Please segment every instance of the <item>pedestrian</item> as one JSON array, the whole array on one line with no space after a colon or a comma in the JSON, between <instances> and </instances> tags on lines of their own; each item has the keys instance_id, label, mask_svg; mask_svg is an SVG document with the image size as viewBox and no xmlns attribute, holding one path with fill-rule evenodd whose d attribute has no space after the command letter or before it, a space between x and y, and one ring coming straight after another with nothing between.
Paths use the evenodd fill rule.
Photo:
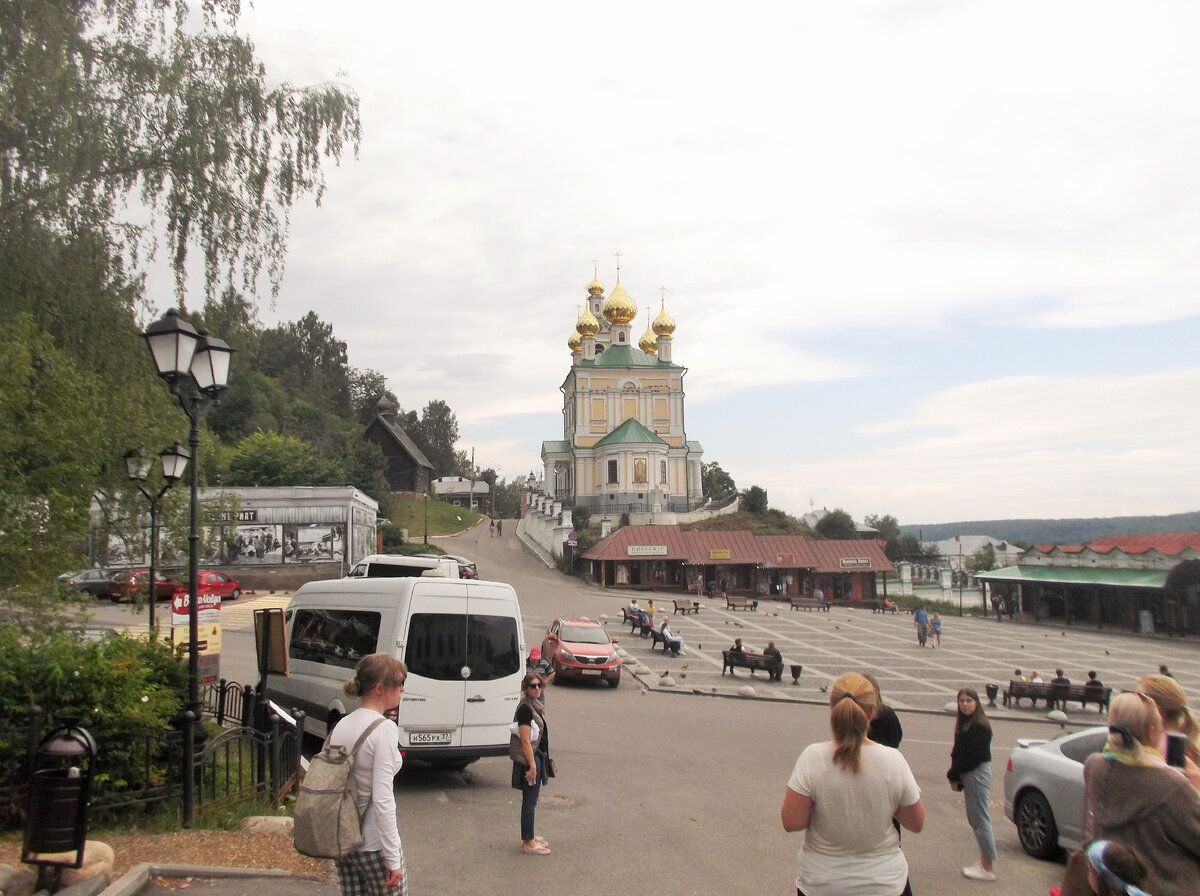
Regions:
<instances>
[{"instance_id":1,"label":"pedestrian","mask_svg":"<svg viewBox=\"0 0 1200 896\"><path fill-rule=\"evenodd\" d=\"M952 791L964 792L967 818L976 838L980 857L978 863L962 868L963 875L969 879L981 881L996 881L994 866L997 854L990 820L989 797L991 778L991 752L992 731L976 692L970 688L962 688L957 695L957 714L951 758L952 762L947 774Z\"/></svg>"},{"instance_id":2,"label":"pedestrian","mask_svg":"<svg viewBox=\"0 0 1200 896\"><path fill-rule=\"evenodd\" d=\"M914 615L914 624L916 628L918 646L922 647L926 646L929 623L929 616L923 605L918 605Z\"/></svg>"},{"instance_id":3,"label":"pedestrian","mask_svg":"<svg viewBox=\"0 0 1200 896\"><path fill-rule=\"evenodd\" d=\"M501 538L502 534L502 519L497 519L496 524L496 536Z\"/></svg>"},{"instance_id":4,"label":"pedestrian","mask_svg":"<svg viewBox=\"0 0 1200 896\"><path fill-rule=\"evenodd\" d=\"M845 673L830 688L831 740L808 745L798 758L786 789L780 813L784 830L806 832L797 856L795 882L799 896L911 896L907 865L892 818L911 831L921 832L926 815L916 780L901 752L867 739L868 725L878 706L874 688L866 678L856 673Z\"/></svg>"},{"instance_id":5,"label":"pedestrian","mask_svg":"<svg viewBox=\"0 0 1200 896\"><path fill-rule=\"evenodd\" d=\"M540 647L534 647L530 649L530 654L527 664L527 671L538 674L541 678L543 685L547 685L554 679L556 672L549 660L543 655ZM545 700L545 686L538 696L544 706Z\"/></svg>"},{"instance_id":6,"label":"pedestrian","mask_svg":"<svg viewBox=\"0 0 1200 896\"><path fill-rule=\"evenodd\" d=\"M527 673L522 682L522 697L513 717L520 740L520 761L514 760L513 775L513 787L522 790L522 803L520 817L522 848L524 853L534 855L547 855L551 851L546 840L536 836L535 827L536 810L541 788L548 778L549 754L549 740L544 708L539 699L544 687L544 680L537 673Z\"/></svg>"},{"instance_id":7,"label":"pedestrian","mask_svg":"<svg viewBox=\"0 0 1200 896\"><path fill-rule=\"evenodd\" d=\"M355 798L361 821L362 847L336 862L342 894L353 896L408 896L408 878L397 823L394 781L402 766L398 726L385 715L397 710L407 675L406 664L389 654L378 653L365 656L356 666L354 679L344 684L343 691L348 697L361 699L360 706L340 720L329 735L329 744L344 747L348 753L371 724L375 726L359 748L354 766Z\"/></svg>"},{"instance_id":8,"label":"pedestrian","mask_svg":"<svg viewBox=\"0 0 1200 896\"><path fill-rule=\"evenodd\" d=\"M490 537L495 537L495 529L496 525L494 520L489 520L489 533Z\"/></svg>"},{"instance_id":9,"label":"pedestrian","mask_svg":"<svg viewBox=\"0 0 1200 896\"><path fill-rule=\"evenodd\" d=\"M1200 796L1177 769L1167 767L1157 749L1162 732L1161 720L1155 702L1143 693L1126 693L1113 698L1108 717L1109 735L1102 752L1092 754L1084 763L1085 797L1083 841L1112 838L1136 852L1152 872L1147 891L1157 896L1193 896L1200 871Z\"/></svg>"},{"instance_id":10,"label":"pedestrian","mask_svg":"<svg viewBox=\"0 0 1200 896\"><path fill-rule=\"evenodd\" d=\"M996 596L992 596L992 606L998 623L1001 622L1002 612L1002 605L1000 599Z\"/></svg>"},{"instance_id":11,"label":"pedestrian","mask_svg":"<svg viewBox=\"0 0 1200 896\"><path fill-rule=\"evenodd\" d=\"M932 615L930 623L930 634L933 638L933 649L940 647L940 640L942 629L942 622L939 613L935 611Z\"/></svg>"}]
</instances>

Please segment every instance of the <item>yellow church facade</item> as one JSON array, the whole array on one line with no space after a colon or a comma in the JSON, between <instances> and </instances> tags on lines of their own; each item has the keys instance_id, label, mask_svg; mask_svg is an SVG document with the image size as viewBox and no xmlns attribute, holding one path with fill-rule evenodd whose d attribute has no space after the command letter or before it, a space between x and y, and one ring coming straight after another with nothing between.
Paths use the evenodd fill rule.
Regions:
<instances>
[{"instance_id":1,"label":"yellow church facade","mask_svg":"<svg viewBox=\"0 0 1200 896\"><path fill-rule=\"evenodd\" d=\"M542 443L543 490L566 506L579 505L607 514L691 511L703 504L701 476L702 445L688 439L684 424L684 377L688 370L672 361L675 322L666 312L664 299L658 316L648 322L636 345L632 339L638 307L622 285L618 268L617 283L606 298L603 284L595 277L587 288L587 303L567 342L571 352L571 367L560 389L563 395L563 439Z\"/></svg>"}]
</instances>

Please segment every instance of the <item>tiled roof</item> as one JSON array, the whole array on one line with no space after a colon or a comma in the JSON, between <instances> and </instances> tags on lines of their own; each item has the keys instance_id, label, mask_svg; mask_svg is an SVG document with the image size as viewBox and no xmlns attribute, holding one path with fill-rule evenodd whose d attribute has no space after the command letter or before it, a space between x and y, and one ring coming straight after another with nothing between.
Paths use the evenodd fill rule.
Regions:
<instances>
[{"instance_id":1,"label":"tiled roof","mask_svg":"<svg viewBox=\"0 0 1200 896\"><path fill-rule=\"evenodd\" d=\"M756 536L748 530L728 531L684 532L677 526L625 526L584 552L583 557L590 560L623 560L633 558L679 560L694 565L714 564L735 565L755 564L768 568L811 569L825 573L888 571L894 569L883 551L882 542L871 540L825 541L808 539L798 535ZM630 546L637 548L666 546L666 554L630 553ZM842 560L853 560L853 564L844 564Z\"/></svg>"},{"instance_id":2,"label":"tiled roof","mask_svg":"<svg viewBox=\"0 0 1200 896\"><path fill-rule=\"evenodd\" d=\"M1188 549L1200 551L1200 532L1186 533L1152 534L1139 535L1109 536L1091 542L1086 546L1098 553L1106 553L1112 550L1119 550L1127 554L1144 553L1153 549L1169 556L1175 556Z\"/></svg>"}]
</instances>

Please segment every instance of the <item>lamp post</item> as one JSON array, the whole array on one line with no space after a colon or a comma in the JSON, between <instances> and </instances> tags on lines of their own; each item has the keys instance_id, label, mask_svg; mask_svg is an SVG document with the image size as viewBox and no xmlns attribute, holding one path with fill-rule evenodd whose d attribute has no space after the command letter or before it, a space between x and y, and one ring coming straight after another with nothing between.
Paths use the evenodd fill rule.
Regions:
<instances>
[{"instance_id":1,"label":"lamp post","mask_svg":"<svg viewBox=\"0 0 1200 896\"><path fill-rule=\"evenodd\" d=\"M424 544L428 545L428 513L429 491L429 485L427 484L423 502L424 510Z\"/></svg>"},{"instance_id":2,"label":"lamp post","mask_svg":"<svg viewBox=\"0 0 1200 896\"><path fill-rule=\"evenodd\" d=\"M159 320L148 326L144 334L158 373L166 383L190 421L189 444L191 463L190 489L188 643L188 712L191 716L190 726L200 719L198 644L198 517L199 423L211 409L227 385L232 349L222 340L196 330L172 308ZM194 768L189 749L185 747L183 822L188 825L193 820ZM188 732L185 728L185 741L191 741Z\"/></svg>"},{"instance_id":3,"label":"lamp post","mask_svg":"<svg viewBox=\"0 0 1200 896\"><path fill-rule=\"evenodd\" d=\"M160 454L164 484L156 495L142 486L148 478L152 459L138 451L130 451L125 456L127 476L149 503L151 531L149 563L149 603L148 622L152 640L157 637L155 633L156 621L156 566L158 550L157 527L157 509L159 501L182 477L190 456L177 442L163 450Z\"/></svg>"}]
</instances>

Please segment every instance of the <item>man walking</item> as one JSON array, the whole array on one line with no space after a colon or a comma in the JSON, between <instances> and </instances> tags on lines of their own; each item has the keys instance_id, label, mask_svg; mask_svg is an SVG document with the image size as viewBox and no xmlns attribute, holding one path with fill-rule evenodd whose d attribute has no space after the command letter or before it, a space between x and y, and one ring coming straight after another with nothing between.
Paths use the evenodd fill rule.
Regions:
<instances>
[{"instance_id":1,"label":"man walking","mask_svg":"<svg viewBox=\"0 0 1200 896\"><path fill-rule=\"evenodd\" d=\"M914 623L916 627L918 646L925 647L928 634L929 622L928 614L923 605L919 605L914 614Z\"/></svg>"}]
</instances>

